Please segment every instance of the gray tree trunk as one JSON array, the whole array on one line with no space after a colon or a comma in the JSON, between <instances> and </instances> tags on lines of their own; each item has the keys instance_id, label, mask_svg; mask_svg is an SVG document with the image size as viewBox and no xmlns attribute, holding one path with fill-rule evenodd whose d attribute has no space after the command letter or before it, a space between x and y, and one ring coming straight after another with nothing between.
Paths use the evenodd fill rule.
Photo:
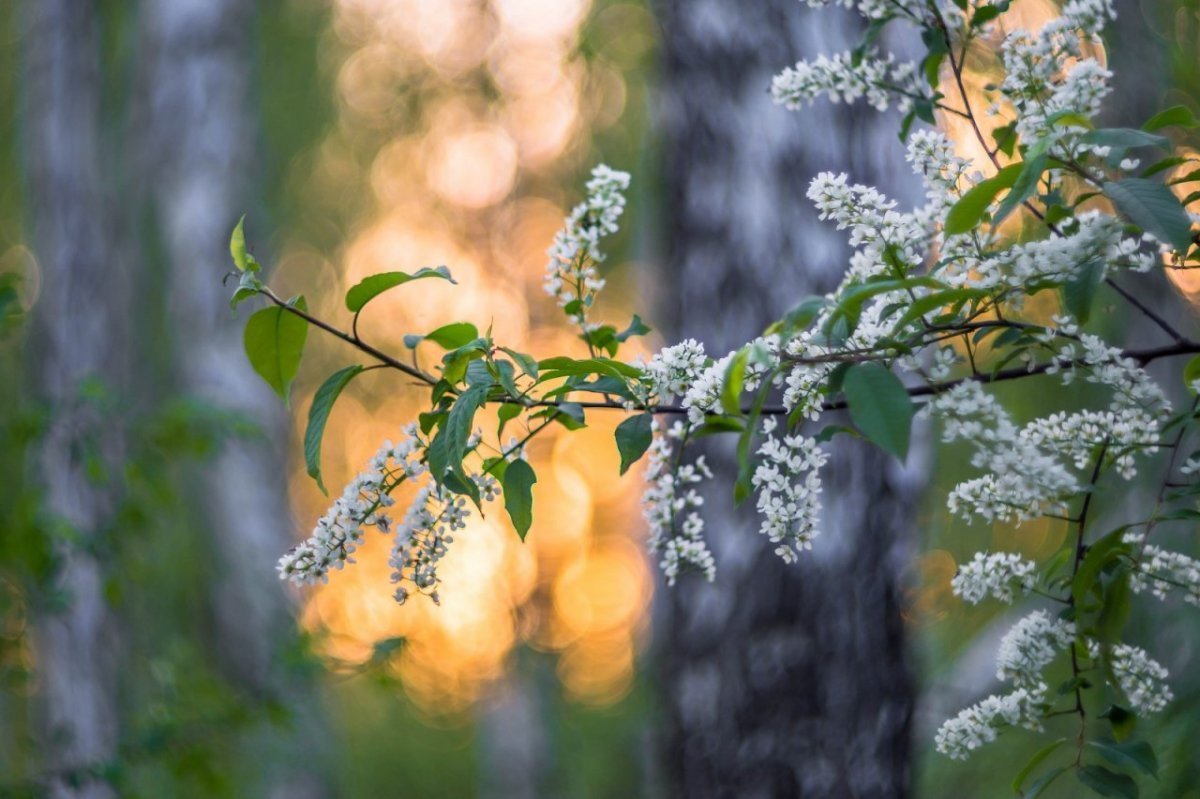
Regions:
<instances>
[{"instance_id":1,"label":"gray tree trunk","mask_svg":"<svg viewBox=\"0 0 1200 799\"><path fill-rule=\"evenodd\" d=\"M733 511L730 488L736 470L727 450L713 452L717 475L703 509L718 568L714 585L693 576L660 591L659 646L664 712L665 778L669 795L695 797L905 797L910 787L910 726L915 694L906 663L900 578L921 480L872 448L838 440L824 473L822 536L797 566L785 566L759 532L752 506ZM797 114L773 105L768 94L771 76L798 59L855 45L860 29L855 19L834 9L812 11L793 0L734 3L717 0L662 0L664 67L662 117L666 156L667 269L660 282L670 337L696 336L717 357L752 337L803 296L831 291L846 268L845 236L819 220L805 194L809 180L820 170L848 171L854 181L875 185L907 204L917 200L916 185L903 158L896 120L865 109L818 105Z\"/></svg>"},{"instance_id":2,"label":"gray tree trunk","mask_svg":"<svg viewBox=\"0 0 1200 799\"><path fill-rule=\"evenodd\" d=\"M104 197L99 129L101 86L97 22L92 4L66 0L29 0L24 6L24 134L33 242L41 268L41 288L33 318L31 363L37 395L51 408L51 423L34 457L47 512L70 533L57 548L61 566L55 579L65 607L36 619L34 637L39 667L39 698L48 795L64 799L99 799L113 795L106 783L87 777L87 768L112 761L116 748L118 723L115 693L115 624L103 594L105 574L90 546L111 520L116 498L113 484L88 475L88 445L108 468L120 462L121 433L94 403L81 397L81 386L91 379L121 391L122 354L126 346L125 263L115 255L111 198Z\"/></svg>"},{"instance_id":3,"label":"gray tree trunk","mask_svg":"<svg viewBox=\"0 0 1200 799\"><path fill-rule=\"evenodd\" d=\"M213 534L220 565L212 592L220 657L236 684L262 698L280 699L299 717L289 733L277 729L268 795L298 797L322 795L319 716L313 687L281 673L280 646L295 633L291 608L274 568L277 559L293 542L292 520L287 502L285 452L289 437L282 405L248 365L241 344L241 321L229 311L230 288L221 279L232 268L226 242L238 217L248 206L256 164L257 116L253 93L254 0L145 0L142 11L144 63L144 131L149 145L145 154L168 264L167 303L179 380L184 392L250 418L264 434L262 439L226 441L214 461L205 464L196 499Z\"/></svg>"},{"instance_id":4,"label":"gray tree trunk","mask_svg":"<svg viewBox=\"0 0 1200 799\"><path fill-rule=\"evenodd\" d=\"M519 652L508 676L495 685L478 713L478 736L481 766L481 781L480 798L485 799L535 799L546 794L549 766L549 743L546 739L543 702L544 698L533 658L521 658Z\"/></svg>"}]
</instances>

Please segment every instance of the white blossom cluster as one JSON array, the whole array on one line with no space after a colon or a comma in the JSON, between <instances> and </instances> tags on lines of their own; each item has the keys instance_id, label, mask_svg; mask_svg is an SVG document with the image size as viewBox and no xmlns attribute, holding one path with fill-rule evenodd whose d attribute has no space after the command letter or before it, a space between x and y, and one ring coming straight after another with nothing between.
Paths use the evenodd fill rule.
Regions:
<instances>
[{"instance_id":1,"label":"white blossom cluster","mask_svg":"<svg viewBox=\"0 0 1200 799\"><path fill-rule=\"evenodd\" d=\"M1136 569L1131 575L1130 586L1135 593L1149 592L1157 598L1165 600L1172 589L1182 592L1185 602L1200 607L1200 561L1184 554L1163 549L1154 545L1144 544L1144 535L1139 532L1125 534L1124 539L1127 543L1142 544L1141 552Z\"/></svg>"},{"instance_id":2,"label":"white blossom cluster","mask_svg":"<svg viewBox=\"0 0 1200 799\"><path fill-rule=\"evenodd\" d=\"M661 556L660 566L669 585L673 586L681 570L689 566L701 572L709 582L715 578L715 561L703 537L704 522L698 511L703 504L703 498L693 487L705 478L712 479L712 474L701 455L694 463L684 464L677 461L675 443L684 440L688 427L681 421L676 421L671 428L662 431L657 421L651 427L656 434L647 453L648 463L645 473L646 487L642 496L643 514L649 526L649 550Z\"/></svg>"},{"instance_id":3,"label":"white blossom cluster","mask_svg":"<svg viewBox=\"0 0 1200 799\"><path fill-rule=\"evenodd\" d=\"M995 398L974 381L966 381L939 395L925 407L943 421L943 441L967 440L976 448L971 460L973 467L990 469L986 475L959 483L950 493L947 500L950 511L969 520L976 516L988 521L1026 520L1062 510L1065 500L1078 492L1079 482L1054 453L1045 451L1036 437L1017 427Z\"/></svg>"},{"instance_id":4,"label":"white blossom cluster","mask_svg":"<svg viewBox=\"0 0 1200 799\"><path fill-rule=\"evenodd\" d=\"M294 547L281 557L277 566L280 578L299 584L327 583L329 570L343 568L346 563L353 563L352 555L364 539L364 528L373 526L385 534L391 530L392 520L385 510L395 504L389 493L401 480L415 477L426 470L419 457L424 446L415 423L402 428L405 436L397 445L386 440L369 462L368 468L353 479L323 517L317 523L311 536Z\"/></svg>"},{"instance_id":5,"label":"white blossom cluster","mask_svg":"<svg viewBox=\"0 0 1200 799\"><path fill-rule=\"evenodd\" d=\"M671 368L658 356L650 373L653 377L656 390L660 395L673 389L686 387L681 405L687 409L690 424L701 425L706 414L719 411L728 371L739 351L734 351L702 368L696 369L697 358L685 352L677 352L670 359L678 366ZM759 388L763 379L779 362L779 335L770 335L755 339L747 345L750 351L744 367L743 391L753 392ZM703 353L703 347L697 344L692 349L699 347L699 353Z\"/></svg>"},{"instance_id":6,"label":"white blossom cluster","mask_svg":"<svg viewBox=\"0 0 1200 799\"><path fill-rule=\"evenodd\" d=\"M832 4L851 9L857 9L866 19L879 19L890 13L901 12L913 18L918 18L926 12L928 8L925 0L805 0L808 6L814 8L821 8Z\"/></svg>"},{"instance_id":7,"label":"white blossom cluster","mask_svg":"<svg viewBox=\"0 0 1200 799\"><path fill-rule=\"evenodd\" d=\"M1011 604L1019 593L1025 594L1032 590L1036 582L1036 565L1031 561L1026 560L1014 553L988 553L980 552L968 563L960 566L951 583L953 593L968 603L977 604L989 597Z\"/></svg>"},{"instance_id":8,"label":"white blossom cluster","mask_svg":"<svg viewBox=\"0 0 1200 799\"><path fill-rule=\"evenodd\" d=\"M891 54L881 57L874 55L864 56L856 65L852 52L842 52L831 57L822 55L810 60L801 60L793 67L786 69L773 79L771 90L774 101L793 111L823 95L834 101L851 103L863 97L875 109L883 111L893 104L903 113L910 109L914 96L920 96L921 90L916 65L911 62L897 62Z\"/></svg>"},{"instance_id":9,"label":"white blossom cluster","mask_svg":"<svg viewBox=\"0 0 1200 799\"><path fill-rule=\"evenodd\" d=\"M1137 713L1144 715L1160 712L1171 702L1174 696L1166 681L1169 676L1167 669L1150 657L1144 649L1126 644L1117 644L1112 647L1111 656L1112 669L1122 690L1128 699L1131 706Z\"/></svg>"},{"instance_id":10,"label":"white blossom cluster","mask_svg":"<svg viewBox=\"0 0 1200 799\"><path fill-rule=\"evenodd\" d=\"M398 585L393 596L399 604L404 604L413 590L427 595L436 603L440 603L437 587L440 581L437 570L439 564L453 542L453 532L464 529L471 512L465 497L454 494L442 486L430 482L419 490L397 530L394 544L388 563L392 569L391 582ZM490 475L470 475L480 491L481 500L488 501L495 499L499 492L498 482Z\"/></svg>"},{"instance_id":11,"label":"white blossom cluster","mask_svg":"<svg viewBox=\"0 0 1200 799\"><path fill-rule=\"evenodd\" d=\"M789 564L795 562L800 552L812 548L812 541L819 532L816 526L820 505L821 482L819 472L828 457L814 439L796 435L773 435L778 423L772 418L764 421L762 429L767 437L756 453L762 457L752 476L752 485L758 490L757 509L763 518L759 531L777 546L774 552Z\"/></svg>"},{"instance_id":12,"label":"white blossom cluster","mask_svg":"<svg viewBox=\"0 0 1200 799\"><path fill-rule=\"evenodd\" d=\"M914 173L921 176L926 193L928 206L917 214L924 219L924 226L932 230L933 222L940 221L960 195L960 190L971 170L971 162L967 159L956 155L953 143L939 130L917 130L910 135L905 156Z\"/></svg>"},{"instance_id":13,"label":"white blossom cluster","mask_svg":"<svg viewBox=\"0 0 1200 799\"><path fill-rule=\"evenodd\" d=\"M1060 651L1072 645L1075 635L1073 623L1051 618L1044 610L1037 610L1023 618L1002 639L997 659L997 678L1014 684L1016 690L1004 695L993 695L963 710L955 717L944 722L935 737L936 750L954 759L967 759L975 749L994 740L1003 728L1019 725L1032 730L1041 730L1041 719L1046 709L1047 686L1042 677L1042 672L1054 659ZM1006 593L1009 584L992 582L991 588L998 586ZM995 563L1014 563L999 558Z\"/></svg>"},{"instance_id":14,"label":"white blossom cluster","mask_svg":"<svg viewBox=\"0 0 1200 799\"><path fill-rule=\"evenodd\" d=\"M1110 90L1108 84L1112 74L1094 58L1084 56L1082 45L1084 41L1099 41L1099 33L1107 22L1116 17L1111 0L1072 0L1064 6L1061 16L1049 21L1035 34L1018 28L1008 35L1003 46L1003 59L1006 75L999 89L1013 107L1017 121L1016 131L1028 144L1045 138L1056 145L1068 138L1076 138L1082 129L1070 120L1071 116L1089 118L1099 112L1101 102ZM1074 142L1073 148L1076 155L1086 149ZM1066 117L1069 124L1055 124Z\"/></svg>"},{"instance_id":15,"label":"white blossom cluster","mask_svg":"<svg viewBox=\"0 0 1200 799\"><path fill-rule=\"evenodd\" d=\"M686 395L708 367L709 361L702 343L690 338L677 344L665 348L652 356L650 362L643 367L644 374L652 386L651 393L666 401ZM718 379L724 381L723 371Z\"/></svg>"},{"instance_id":16,"label":"white blossom cluster","mask_svg":"<svg viewBox=\"0 0 1200 799\"><path fill-rule=\"evenodd\" d=\"M962 710L956 717L943 723L935 737L935 747L937 751L953 759L965 760L977 748L996 739L999 731L1005 728L1019 725L1029 729L1037 730L1041 728L1040 718L1043 712L1044 698L1047 687L1043 682L1029 688L1019 688L1005 695L992 695L978 703Z\"/></svg>"},{"instance_id":17,"label":"white blossom cluster","mask_svg":"<svg viewBox=\"0 0 1200 799\"><path fill-rule=\"evenodd\" d=\"M546 293L556 298L561 307L578 300L581 307L570 315L573 322L586 326L586 310L605 283L597 271L597 265L605 259L599 247L599 239L618 230L618 220L625 207L624 191L629 187L630 175L599 164L593 170L586 186L586 200L574 208L561 231L557 233L550 249L544 284Z\"/></svg>"},{"instance_id":18,"label":"white blossom cluster","mask_svg":"<svg viewBox=\"0 0 1200 799\"><path fill-rule=\"evenodd\" d=\"M1059 652L1070 646L1075 636L1075 628L1073 623L1053 618L1044 610L1036 610L1019 621L1002 639L997 658L997 679L1012 682L1019 687L1032 688L1042 681L1042 670L1052 662Z\"/></svg>"}]
</instances>

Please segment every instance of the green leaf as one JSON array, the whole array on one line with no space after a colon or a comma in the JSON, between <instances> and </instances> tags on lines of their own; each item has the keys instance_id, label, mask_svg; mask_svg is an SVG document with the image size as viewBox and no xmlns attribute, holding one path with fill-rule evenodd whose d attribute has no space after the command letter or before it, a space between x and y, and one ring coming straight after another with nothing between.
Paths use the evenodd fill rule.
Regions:
<instances>
[{"instance_id":1,"label":"green leaf","mask_svg":"<svg viewBox=\"0 0 1200 799\"><path fill-rule=\"evenodd\" d=\"M616 429L615 434L616 443L621 459L619 474L624 475L629 468L640 459L649 447L652 440L651 426L653 421L653 415L649 413L642 413L625 419Z\"/></svg>"},{"instance_id":2,"label":"green leaf","mask_svg":"<svg viewBox=\"0 0 1200 799\"><path fill-rule=\"evenodd\" d=\"M994 5L985 5L977 9L971 20L971 27L975 28L983 25L995 19L1002 13L1002 9Z\"/></svg>"},{"instance_id":3,"label":"green leaf","mask_svg":"<svg viewBox=\"0 0 1200 799\"><path fill-rule=\"evenodd\" d=\"M1119 528L1090 545L1072 581L1071 591L1075 606L1082 607L1088 594L1096 584L1102 568L1108 563L1120 557L1121 553L1128 550L1128 545L1123 542L1123 531Z\"/></svg>"},{"instance_id":4,"label":"green leaf","mask_svg":"<svg viewBox=\"0 0 1200 799\"><path fill-rule=\"evenodd\" d=\"M740 414L740 398L744 385L745 368L751 351L747 348L742 348L730 362L726 370L720 398L723 410L728 414L735 415Z\"/></svg>"},{"instance_id":5,"label":"green leaf","mask_svg":"<svg viewBox=\"0 0 1200 799\"><path fill-rule=\"evenodd\" d=\"M499 456L494 456L485 459L482 465L482 469L484 473L492 475L503 484L504 475L510 462L506 458Z\"/></svg>"},{"instance_id":6,"label":"green leaf","mask_svg":"<svg viewBox=\"0 0 1200 799\"><path fill-rule=\"evenodd\" d=\"M428 465L434 479L459 493L467 493L479 505L478 490L473 481L467 478L462 468L462 460L466 453L468 440L471 435L475 413L486 403L488 387L484 385L477 385L469 388L458 397L437 434L430 443L427 454ZM450 475L456 477L458 481L453 483L446 478Z\"/></svg>"},{"instance_id":7,"label":"green leaf","mask_svg":"<svg viewBox=\"0 0 1200 799\"><path fill-rule=\"evenodd\" d=\"M532 485L537 482L535 471L525 460L519 459L511 462L505 470L502 483L505 507L520 538L524 541L532 523Z\"/></svg>"},{"instance_id":8,"label":"green leaf","mask_svg":"<svg viewBox=\"0 0 1200 799\"><path fill-rule=\"evenodd\" d=\"M253 368L282 399L287 400L289 388L298 371L308 330L308 322L282 307L273 305L255 312L247 321L243 338L245 351ZM302 310L308 309L302 295L289 303Z\"/></svg>"},{"instance_id":9,"label":"green leaf","mask_svg":"<svg viewBox=\"0 0 1200 799\"><path fill-rule=\"evenodd\" d=\"M1153 131L1170 126L1179 126L1187 128L1197 127L1200 123L1189 107L1177 105L1160 112L1151 117L1141 128L1146 131Z\"/></svg>"},{"instance_id":10,"label":"green leaf","mask_svg":"<svg viewBox=\"0 0 1200 799\"><path fill-rule=\"evenodd\" d=\"M1105 589L1102 606L1096 621L1097 639L1103 643L1112 643L1118 641L1131 613L1132 607L1129 568L1121 564L1114 572Z\"/></svg>"},{"instance_id":11,"label":"green leaf","mask_svg":"<svg viewBox=\"0 0 1200 799\"><path fill-rule=\"evenodd\" d=\"M323 482L320 463L321 445L324 432L330 412L339 395L349 382L363 370L362 365L353 365L334 373L323 383L314 396L309 412L304 441L304 450L308 475L314 479L323 493L328 493Z\"/></svg>"},{"instance_id":12,"label":"green leaf","mask_svg":"<svg viewBox=\"0 0 1200 799\"><path fill-rule=\"evenodd\" d=\"M838 296L836 305L827 322L829 335L834 338L838 333L836 327L840 321L848 324L847 335L856 327L864 305L870 298L893 291L905 291L919 287L940 290L950 288L948 285L930 276L922 275L902 279L884 280L877 280L848 287Z\"/></svg>"},{"instance_id":13,"label":"green leaf","mask_svg":"<svg viewBox=\"0 0 1200 799\"><path fill-rule=\"evenodd\" d=\"M1170 140L1165 137L1139 130L1126 128L1109 128L1091 131L1082 135L1079 140L1084 143L1110 147L1123 153L1127 150L1145 147L1160 147L1165 148L1170 146Z\"/></svg>"},{"instance_id":14,"label":"green leaf","mask_svg":"<svg viewBox=\"0 0 1200 799\"><path fill-rule=\"evenodd\" d=\"M1089 745L1097 749L1104 758L1112 765L1122 769L1138 771L1149 776L1157 778L1158 772L1158 761L1153 749L1150 744L1144 741L1128 741L1124 743L1116 743L1100 741L1088 741Z\"/></svg>"},{"instance_id":15,"label":"green leaf","mask_svg":"<svg viewBox=\"0 0 1200 799\"><path fill-rule=\"evenodd\" d=\"M786 338L796 331L806 329L825 307L828 301L824 296L810 296L801 301L786 313L783 318L770 325L765 331L763 335L781 334Z\"/></svg>"},{"instance_id":16,"label":"green leaf","mask_svg":"<svg viewBox=\"0 0 1200 799\"><path fill-rule=\"evenodd\" d=\"M1182 375L1185 387L1189 390L1194 391L1192 387L1194 383L1200 379L1200 355L1192 357L1185 366Z\"/></svg>"},{"instance_id":17,"label":"green leaf","mask_svg":"<svg viewBox=\"0 0 1200 799\"><path fill-rule=\"evenodd\" d=\"M557 372L563 375L574 375L607 374L619 377L640 377L643 373L637 368L621 362L606 358L577 359L561 356L546 359L539 362L539 369Z\"/></svg>"},{"instance_id":18,"label":"green leaf","mask_svg":"<svg viewBox=\"0 0 1200 799\"><path fill-rule=\"evenodd\" d=\"M495 361L495 366L498 381L507 394L513 398L518 398L522 396L522 392L517 387L515 381L515 369L512 363L502 359Z\"/></svg>"},{"instance_id":19,"label":"green leaf","mask_svg":"<svg viewBox=\"0 0 1200 799\"><path fill-rule=\"evenodd\" d=\"M409 334L404 337L404 343L407 348L414 349L421 341L426 340L432 341L447 350L453 350L464 346L478 338L478 331L474 324L464 322L456 322L442 326L427 334L423 335Z\"/></svg>"},{"instance_id":20,"label":"green leaf","mask_svg":"<svg viewBox=\"0 0 1200 799\"><path fill-rule=\"evenodd\" d=\"M919 298L914 302L909 304L908 309L894 327L896 331L902 330L907 325L928 313L942 307L973 299L980 299L989 295L989 291L984 289L972 289L960 288L935 292Z\"/></svg>"},{"instance_id":21,"label":"green leaf","mask_svg":"<svg viewBox=\"0 0 1200 799\"><path fill-rule=\"evenodd\" d=\"M1066 738L1060 738L1044 747L1034 754L1028 762L1014 778L1011 784L1013 791L1020 793L1022 784L1037 767L1050 755L1066 742Z\"/></svg>"},{"instance_id":22,"label":"green leaf","mask_svg":"<svg viewBox=\"0 0 1200 799\"><path fill-rule=\"evenodd\" d=\"M497 433L497 438L501 437L507 423L518 416L523 411L523 406L516 403L504 403L499 406L498 413L498 417L499 421Z\"/></svg>"},{"instance_id":23,"label":"green leaf","mask_svg":"<svg viewBox=\"0 0 1200 799\"><path fill-rule=\"evenodd\" d=\"M633 336L643 336L651 332L651 328L635 313L628 327L615 336L616 340L623 343Z\"/></svg>"},{"instance_id":24,"label":"green leaf","mask_svg":"<svg viewBox=\"0 0 1200 799\"><path fill-rule=\"evenodd\" d=\"M1118 797L1122 799L1137 799L1139 792L1136 782L1127 775L1115 773L1101 766L1083 766L1077 772L1078 780L1101 796L1110 797Z\"/></svg>"},{"instance_id":25,"label":"green leaf","mask_svg":"<svg viewBox=\"0 0 1200 799\"><path fill-rule=\"evenodd\" d=\"M1130 178L1117 182L1104 182L1103 191L1131 221L1181 252L1186 252L1191 242L1191 221L1180 202L1168 187L1158 182L1139 178Z\"/></svg>"},{"instance_id":26,"label":"green leaf","mask_svg":"<svg viewBox=\"0 0 1200 799\"><path fill-rule=\"evenodd\" d=\"M1036 190L1039 179L1049 163L1044 151L1046 147L1045 142L1038 142L1026 154L1026 159L1022 164L1022 168L1008 193L992 217L991 223L993 227L999 226L1007 216L1029 197Z\"/></svg>"},{"instance_id":27,"label":"green leaf","mask_svg":"<svg viewBox=\"0 0 1200 799\"><path fill-rule=\"evenodd\" d=\"M1060 776L1068 770L1069 766L1061 766L1045 774L1032 784L1027 792L1023 793L1023 799L1035 799L1043 793L1046 788Z\"/></svg>"},{"instance_id":28,"label":"green leaf","mask_svg":"<svg viewBox=\"0 0 1200 799\"><path fill-rule=\"evenodd\" d=\"M974 229L980 224L984 215L999 192L1007 188L1011 188L1025 166L1019 162L1002 168L995 176L982 181L970 189L952 206L947 215L944 230L947 235L962 234Z\"/></svg>"},{"instance_id":29,"label":"green leaf","mask_svg":"<svg viewBox=\"0 0 1200 799\"><path fill-rule=\"evenodd\" d=\"M1116 739L1123 742L1132 734L1136 727L1137 717L1129 710L1119 705L1112 704L1098 717L1109 721Z\"/></svg>"},{"instance_id":30,"label":"green leaf","mask_svg":"<svg viewBox=\"0 0 1200 799\"><path fill-rule=\"evenodd\" d=\"M1061 288L1064 305L1081 324L1085 324L1088 320L1096 291L1104 276L1104 263L1100 260L1092 260L1080 266L1075 275L1068 279Z\"/></svg>"},{"instance_id":31,"label":"green leaf","mask_svg":"<svg viewBox=\"0 0 1200 799\"><path fill-rule=\"evenodd\" d=\"M740 504L752 494L752 465L750 450L753 439L762 411L771 388L771 380L769 374L763 381L755 397L745 428L739 436L736 448L736 458L738 466L738 474L734 484L734 496L735 504Z\"/></svg>"},{"instance_id":32,"label":"green leaf","mask_svg":"<svg viewBox=\"0 0 1200 799\"><path fill-rule=\"evenodd\" d=\"M254 272L259 270L260 266L254 258L247 250L244 231L245 214L239 220L231 234L230 243L230 254L235 265L240 272Z\"/></svg>"},{"instance_id":33,"label":"green leaf","mask_svg":"<svg viewBox=\"0 0 1200 799\"><path fill-rule=\"evenodd\" d=\"M377 274L367 277L348 290L345 299L346 306L349 311L357 313L369 302L377 296L393 288L415 280L426 278L440 278L456 284L447 266L427 267L410 274L398 271Z\"/></svg>"},{"instance_id":34,"label":"green leaf","mask_svg":"<svg viewBox=\"0 0 1200 799\"><path fill-rule=\"evenodd\" d=\"M517 351L507 347L501 347L502 351L509 355L521 368L525 374L534 379L538 377L539 372L537 360L525 353Z\"/></svg>"},{"instance_id":35,"label":"green leaf","mask_svg":"<svg viewBox=\"0 0 1200 799\"><path fill-rule=\"evenodd\" d=\"M912 402L903 384L892 372L880 364L868 362L856 365L848 370L842 383L851 417L857 427L867 438L882 448L902 459L906 458L910 439L913 410Z\"/></svg>"},{"instance_id":36,"label":"green leaf","mask_svg":"<svg viewBox=\"0 0 1200 799\"><path fill-rule=\"evenodd\" d=\"M582 428L585 424L585 412L582 406L576 402L560 402L554 408L557 413L556 419L570 430Z\"/></svg>"}]
</instances>

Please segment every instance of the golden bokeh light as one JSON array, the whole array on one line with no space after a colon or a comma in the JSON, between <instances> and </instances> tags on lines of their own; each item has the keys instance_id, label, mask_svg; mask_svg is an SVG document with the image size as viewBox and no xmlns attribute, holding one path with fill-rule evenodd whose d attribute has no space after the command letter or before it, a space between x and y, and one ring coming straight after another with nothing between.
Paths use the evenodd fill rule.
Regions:
<instances>
[{"instance_id":1,"label":"golden bokeh light","mask_svg":"<svg viewBox=\"0 0 1200 799\"><path fill-rule=\"evenodd\" d=\"M463 319L492 329L497 341L537 355L584 350L540 287L547 248L581 186L574 185L595 125L614 125L627 105L621 63L579 56L580 31L591 10L589 0L442 0L331 0L331 27L324 58L336 91L337 118L326 139L305 162L307 184L347 215L340 252L322 258L297 246L280 263L289 286L309 292L325 317L344 318L340 294L369 274L446 264L459 285L424 280L419 289L385 293L359 319L359 334L374 345L400 351L403 336ZM535 524L522 544L497 502L459 531L441 570L440 606L419 598L397 607L389 580L390 538L371 532L352 565L306 596L303 620L327 656L350 667L373 657L379 640L405 638L386 663L417 704L434 715L462 710L503 674L513 648L522 644L556 655L565 693L580 701L602 704L620 699L633 683L635 655L645 639L652 582L643 551L636 473L619 477L613 431L621 416L595 414L586 429L567 435L553 428L532 441L527 453L540 478L534 488ZM375 372L362 375L339 401L324 438L323 467L331 492L360 469L377 447L420 411L420 394L393 376ZM291 478L299 534L325 510L328 502L298 465ZM602 13L607 20L614 9L632 24L627 33L648 42L647 20L618 5ZM312 359L337 369L353 352L324 343ZM308 407L298 402L294 437L300 441ZM495 410L485 410L476 423L494 433ZM401 512L414 490L405 487L396 496ZM619 297L604 308L629 316ZM418 353L427 369L436 364L432 353Z\"/></svg>"}]
</instances>

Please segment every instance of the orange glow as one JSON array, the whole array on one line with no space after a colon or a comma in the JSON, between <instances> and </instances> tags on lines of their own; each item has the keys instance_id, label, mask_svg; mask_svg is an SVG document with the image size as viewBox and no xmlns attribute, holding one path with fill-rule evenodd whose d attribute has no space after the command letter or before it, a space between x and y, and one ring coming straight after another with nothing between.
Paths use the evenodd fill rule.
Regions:
<instances>
[{"instance_id":1,"label":"orange glow","mask_svg":"<svg viewBox=\"0 0 1200 799\"><path fill-rule=\"evenodd\" d=\"M1194 267L1185 269L1166 269L1167 275L1171 282L1188 300L1194 306L1200 306L1200 270ZM1178 148L1173 155L1180 157L1192 159L1172 168L1168 173L1168 182L1180 179L1200 168L1200 153L1191 148ZM1184 200L1200 187L1200 183L1190 181L1176 184L1171 187L1180 200ZM1192 214L1200 214L1200 197L1186 204L1186 210ZM1193 247L1192 254L1196 253Z\"/></svg>"},{"instance_id":2,"label":"orange glow","mask_svg":"<svg viewBox=\"0 0 1200 799\"><path fill-rule=\"evenodd\" d=\"M320 314L344 324L343 291L369 274L447 264L460 285L431 281L383 295L361 316L358 333L370 343L402 352L402 336L469 319L507 345L539 355L583 350L540 289L546 249L580 187L574 182L592 125L613 125L626 108L622 71L598 58L589 64L574 54L590 0L439 0L334 0L327 58L339 101L337 123L306 166L308 183L333 208L362 209L350 216L341 251L326 259L297 247L282 258L279 277L321 303ZM354 564L308 595L302 619L330 658L352 664L371 659L377 640L405 637L387 664L420 707L437 714L465 709L491 681L502 676L512 648L522 643L560 655L558 672L570 697L600 705L623 697L633 680L635 655L645 637L652 582L638 531L638 475L617 476L618 459L612 436L621 416L597 414L577 433L549 429L532 442L527 453L540 478L534 489L535 524L522 545L498 502L458 533L442 568L441 606L420 598L399 608L392 599L387 558L392 539L372 532ZM376 448L419 412L420 394L392 376L373 372L360 377L339 401L326 432L322 465L332 492L358 470ZM325 509L328 501L297 464L291 479L299 536ZM332 370L355 354L325 340L310 359ZM648 42L647 19L616 5L637 41ZM307 409L302 402L295 416L295 440L302 438ZM489 409L477 422L486 431L495 431L495 414ZM413 491L406 488L396 494L401 513ZM430 367L434 353L420 353Z\"/></svg>"},{"instance_id":3,"label":"orange glow","mask_svg":"<svg viewBox=\"0 0 1200 799\"><path fill-rule=\"evenodd\" d=\"M958 155L968 159L984 175L994 174L996 168L988 153L994 145L993 132L1013 119L1013 110L1002 103L993 115L988 113L989 108L1000 96L998 92L988 91L986 87L1001 78L1000 45L1009 32L1018 29L1037 31L1047 22L1059 16L1059 5L1051 0L1021 0L1010 7L994 24L990 36L982 36L970 49L962 71L962 80L968 103L980 128L986 143L980 141L969 120L952 113L938 112L938 123L955 144ZM939 89L945 96L947 105L963 110L964 101L947 60L943 65ZM1103 46L1084 41L1081 48L1084 56L1097 58L1103 66L1107 61ZM994 156L1002 167L1017 159L998 151Z\"/></svg>"}]
</instances>

